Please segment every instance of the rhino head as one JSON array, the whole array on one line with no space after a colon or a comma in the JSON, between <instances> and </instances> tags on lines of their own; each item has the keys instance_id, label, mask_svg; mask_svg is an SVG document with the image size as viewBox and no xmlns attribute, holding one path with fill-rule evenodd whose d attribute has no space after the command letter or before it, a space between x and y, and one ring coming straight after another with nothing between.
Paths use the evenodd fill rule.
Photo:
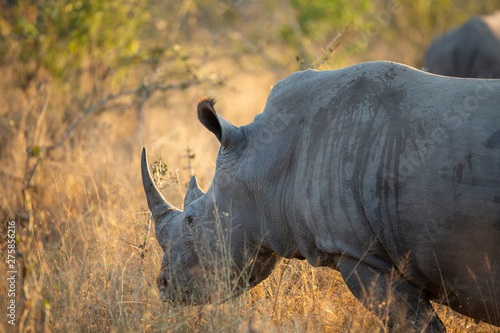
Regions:
<instances>
[{"instance_id":1,"label":"rhino head","mask_svg":"<svg viewBox=\"0 0 500 333\"><path fill-rule=\"evenodd\" d=\"M210 188L206 194L199 188L195 177L191 178L185 198L183 211L176 208L167 202L153 182L148 166L146 152L143 147L141 164L143 184L147 199L147 203L155 222L156 237L164 252L160 273L156 279L162 300L185 305L204 304L210 302L219 302L241 294L244 290L257 284L268 276L279 260L275 254L265 249L248 216L256 218L253 207L244 200L246 194L236 179L236 165L244 154L246 143L245 136L242 129L234 126L217 114L214 109L214 99L202 99L198 105L198 118L205 127L215 134L221 145L216 166L216 172Z\"/></svg>"}]
</instances>

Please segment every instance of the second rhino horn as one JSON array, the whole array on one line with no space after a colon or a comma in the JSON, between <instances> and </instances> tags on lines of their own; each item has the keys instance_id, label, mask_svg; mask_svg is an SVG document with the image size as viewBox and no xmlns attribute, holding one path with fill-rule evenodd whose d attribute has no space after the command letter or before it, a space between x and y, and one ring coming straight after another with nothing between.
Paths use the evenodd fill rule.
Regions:
<instances>
[{"instance_id":1,"label":"second rhino horn","mask_svg":"<svg viewBox=\"0 0 500 333\"><path fill-rule=\"evenodd\" d=\"M205 194L199 187L197 183L196 177L192 176L190 180L186 195L185 196L184 203L184 207L186 207L194 201L199 198Z\"/></svg>"}]
</instances>

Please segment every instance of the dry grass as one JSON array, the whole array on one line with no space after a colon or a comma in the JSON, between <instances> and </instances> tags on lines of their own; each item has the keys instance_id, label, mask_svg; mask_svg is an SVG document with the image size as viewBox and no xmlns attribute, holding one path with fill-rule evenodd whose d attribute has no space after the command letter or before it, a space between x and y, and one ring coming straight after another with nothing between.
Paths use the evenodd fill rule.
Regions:
<instances>
[{"instance_id":1,"label":"dry grass","mask_svg":"<svg viewBox=\"0 0 500 333\"><path fill-rule=\"evenodd\" d=\"M180 207L189 177L187 147L196 154L191 164L203 188L207 189L211 181L218 143L195 119L194 105L200 95L210 94L219 99L218 109L224 117L238 125L248 123L262 110L271 85L278 79L271 74L258 73L233 75L225 90L192 89L172 95L164 107L153 101L147 109L145 134L141 138L137 132L135 114L131 111L108 112L86 121L68 144L59 150L53 159L46 162L36 174L30 194L31 216L19 214L28 203L21 201L23 171L26 143L16 127L17 119L0 125L9 138L2 136L1 150L2 226L10 219L16 219L19 241L17 245L18 261L26 268L18 273L16 284L17 306L16 328L21 332L321 332L364 332L382 329L378 320L357 302L344 284L338 272L328 269L313 269L306 262L284 261L269 278L245 294L224 304L193 307L175 307L160 301L155 281L163 253L154 238L154 231L146 232L148 213L140 179L139 155L141 146L147 146L153 160L159 156L168 162L170 182L164 192L171 202ZM442 306L435 306L450 332L500 332L499 328L476 323ZM49 141L50 128L54 126L48 119L42 126L43 139ZM2 310L0 332L12 330ZM28 99L22 96L17 96L15 109L22 110ZM0 295L6 295L8 285L2 272ZM0 297L0 308L5 310L7 297ZM144 249L132 245L143 245L146 238L145 256L141 258ZM1 259L6 256L3 237ZM58 103L57 96L50 103Z\"/></svg>"}]
</instances>

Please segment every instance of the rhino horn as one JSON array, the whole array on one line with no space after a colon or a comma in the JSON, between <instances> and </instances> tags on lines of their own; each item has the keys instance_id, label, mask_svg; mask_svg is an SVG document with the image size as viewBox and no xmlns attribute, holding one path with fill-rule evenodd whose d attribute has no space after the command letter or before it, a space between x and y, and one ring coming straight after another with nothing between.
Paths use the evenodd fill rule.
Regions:
<instances>
[{"instance_id":1,"label":"rhino horn","mask_svg":"<svg viewBox=\"0 0 500 333\"><path fill-rule=\"evenodd\" d=\"M190 203L204 195L204 193L199 187L195 176L192 176L190 180L186 195L184 201L184 207L188 206Z\"/></svg>"},{"instance_id":2,"label":"rhino horn","mask_svg":"<svg viewBox=\"0 0 500 333\"><path fill-rule=\"evenodd\" d=\"M148 162L145 147L142 151L141 165L141 169L143 185L147 200L148 206L153 216L156 225L160 224L161 222L168 214L176 209L165 200L163 196L154 183L149 170L148 166Z\"/></svg>"}]
</instances>

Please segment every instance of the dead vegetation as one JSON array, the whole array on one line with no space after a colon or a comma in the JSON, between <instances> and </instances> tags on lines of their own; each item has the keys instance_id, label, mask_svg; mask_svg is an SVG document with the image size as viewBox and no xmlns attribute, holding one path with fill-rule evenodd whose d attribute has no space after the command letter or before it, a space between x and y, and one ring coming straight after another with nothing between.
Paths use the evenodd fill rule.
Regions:
<instances>
[{"instance_id":1,"label":"dead vegetation","mask_svg":"<svg viewBox=\"0 0 500 333\"><path fill-rule=\"evenodd\" d=\"M202 187L207 190L213 175L218 143L195 119L195 105L200 96L209 95L217 98L222 115L237 125L247 124L262 110L271 85L300 67L295 61L295 54L309 54L310 62L318 52L340 29L316 42L301 37L294 22L280 14L282 7L290 11L289 5L280 2L275 21L271 14L255 25L264 26L272 21L295 27L292 38L301 40L299 50L287 48L283 53L283 43L272 45L279 37L260 45L253 39L240 37L256 34L257 41L264 32L258 28L221 35L222 29L242 20L248 23L266 8L253 4L242 14L236 9L240 2L213 7L226 18L225 26L195 30L194 27L213 22L199 12L205 7L184 1L182 6L172 11L173 1L165 8L157 3L151 8L176 13L164 19L153 15L150 19L158 39L167 40L169 50L144 65L108 74L83 70L78 83L58 82L41 68L21 86L16 81L19 70L7 64L1 68L0 97L0 214L2 230L0 257L6 263L7 221L16 221L16 326L9 325L5 313L8 297L0 297L0 331L41 332L364 332L387 329L350 294L338 273L330 269L314 269L305 262L284 261L270 277L253 289L226 303L192 307L176 307L160 301L155 281L163 254L154 237L154 230L148 228L148 212L140 178L140 148L146 145L151 152L153 161L167 161L158 169L165 181L164 195L180 208L190 174L195 173ZM364 33L354 26L354 34L343 41L346 45L333 62L322 61L322 69L340 67L361 61L402 56L406 49L416 50L414 40L396 48L373 46L374 55L356 53L358 36ZM450 332L500 332L499 328L474 322L438 304L438 313ZM383 28L397 30L408 8L396 13ZM385 10L386 1L373 2L371 18L380 10ZM0 295L7 295L9 287L3 272L0 283ZM420 56L410 52L400 62L411 62ZM191 36L188 42L180 45L178 35ZM382 40L383 33L368 36L374 40ZM210 45L200 46L199 41L211 40Z\"/></svg>"}]
</instances>

